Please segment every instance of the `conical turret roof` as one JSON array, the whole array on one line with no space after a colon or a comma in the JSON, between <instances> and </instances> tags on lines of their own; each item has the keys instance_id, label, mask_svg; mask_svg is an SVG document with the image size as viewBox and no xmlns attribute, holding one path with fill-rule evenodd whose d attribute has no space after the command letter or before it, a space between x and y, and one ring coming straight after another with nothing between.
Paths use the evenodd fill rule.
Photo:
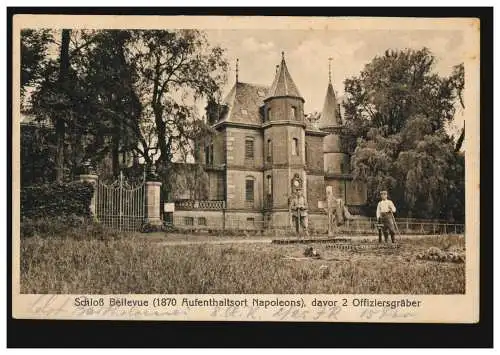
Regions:
<instances>
[{"instance_id":1,"label":"conical turret roof","mask_svg":"<svg viewBox=\"0 0 500 355\"><path fill-rule=\"evenodd\" d=\"M267 94L266 100L275 97L283 97L285 96L298 98L304 101L288 70L284 56L284 54L282 51L282 59L277 71L273 82Z\"/></svg>"},{"instance_id":2,"label":"conical turret roof","mask_svg":"<svg viewBox=\"0 0 500 355\"><path fill-rule=\"evenodd\" d=\"M318 128L322 129L333 128L342 126L342 122L340 113L337 101L333 87L331 81L328 86L323 108L320 118L318 122Z\"/></svg>"}]
</instances>

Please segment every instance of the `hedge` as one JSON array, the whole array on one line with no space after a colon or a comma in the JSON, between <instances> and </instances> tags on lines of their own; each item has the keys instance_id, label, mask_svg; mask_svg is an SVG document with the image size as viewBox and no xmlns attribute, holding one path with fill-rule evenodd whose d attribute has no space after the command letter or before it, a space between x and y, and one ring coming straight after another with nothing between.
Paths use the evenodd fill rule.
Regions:
<instances>
[{"instance_id":1,"label":"hedge","mask_svg":"<svg viewBox=\"0 0 500 355\"><path fill-rule=\"evenodd\" d=\"M87 182L72 182L68 183L55 183L40 185L28 186L21 189L21 218L28 218L57 217L66 216L90 217L90 204L94 192L94 188L92 184Z\"/></svg>"}]
</instances>

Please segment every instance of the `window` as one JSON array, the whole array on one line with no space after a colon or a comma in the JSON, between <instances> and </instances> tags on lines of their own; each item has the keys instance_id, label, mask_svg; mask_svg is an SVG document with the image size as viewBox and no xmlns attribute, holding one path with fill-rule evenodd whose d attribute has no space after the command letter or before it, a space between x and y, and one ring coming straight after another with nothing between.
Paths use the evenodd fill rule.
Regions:
<instances>
[{"instance_id":1,"label":"window","mask_svg":"<svg viewBox=\"0 0 500 355\"><path fill-rule=\"evenodd\" d=\"M267 119L269 122L272 118L271 108L268 108L267 111Z\"/></svg>"},{"instance_id":2,"label":"window","mask_svg":"<svg viewBox=\"0 0 500 355\"><path fill-rule=\"evenodd\" d=\"M206 218L204 217L198 217L198 225L206 226L207 224Z\"/></svg>"},{"instance_id":3,"label":"window","mask_svg":"<svg viewBox=\"0 0 500 355\"><path fill-rule=\"evenodd\" d=\"M308 145L309 144L305 143L305 163L307 166L308 162Z\"/></svg>"},{"instance_id":4,"label":"window","mask_svg":"<svg viewBox=\"0 0 500 355\"><path fill-rule=\"evenodd\" d=\"M192 217L184 217L184 224L188 226L192 226L194 223L194 218Z\"/></svg>"},{"instance_id":5,"label":"window","mask_svg":"<svg viewBox=\"0 0 500 355\"><path fill-rule=\"evenodd\" d=\"M209 146L206 146L205 149L205 163L206 165L210 165L210 157Z\"/></svg>"},{"instance_id":6,"label":"window","mask_svg":"<svg viewBox=\"0 0 500 355\"><path fill-rule=\"evenodd\" d=\"M246 138L245 143L245 159L253 159L254 157L254 142L253 138Z\"/></svg>"},{"instance_id":7,"label":"window","mask_svg":"<svg viewBox=\"0 0 500 355\"><path fill-rule=\"evenodd\" d=\"M267 161L270 162L272 161L272 142L270 138L267 142Z\"/></svg>"},{"instance_id":8,"label":"window","mask_svg":"<svg viewBox=\"0 0 500 355\"><path fill-rule=\"evenodd\" d=\"M272 176L270 175L268 175L267 178L268 191L268 195L272 195Z\"/></svg>"},{"instance_id":9,"label":"window","mask_svg":"<svg viewBox=\"0 0 500 355\"><path fill-rule=\"evenodd\" d=\"M213 147L213 143L210 144L205 146L205 164L208 165L212 165L213 163L214 156Z\"/></svg>"},{"instance_id":10,"label":"window","mask_svg":"<svg viewBox=\"0 0 500 355\"><path fill-rule=\"evenodd\" d=\"M297 120L297 108L294 106L292 106L291 109L291 119L296 120Z\"/></svg>"},{"instance_id":11,"label":"window","mask_svg":"<svg viewBox=\"0 0 500 355\"><path fill-rule=\"evenodd\" d=\"M296 156L299 155L299 147L298 140L297 138L293 138L292 143L292 155Z\"/></svg>"},{"instance_id":12,"label":"window","mask_svg":"<svg viewBox=\"0 0 500 355\"><path fill-rule=\"evenodd\" d=\"M246 201L251 202L255 201L254 200L254 179L252 178L248 178L246 179L245 190L245 197Z\"/></svg>"}]
</instances>

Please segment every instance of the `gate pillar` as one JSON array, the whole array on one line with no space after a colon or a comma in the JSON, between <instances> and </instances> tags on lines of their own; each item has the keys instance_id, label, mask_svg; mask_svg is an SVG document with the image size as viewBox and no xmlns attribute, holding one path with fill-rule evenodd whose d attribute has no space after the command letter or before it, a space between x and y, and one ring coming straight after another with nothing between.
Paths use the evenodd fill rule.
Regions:
<instances>
[{"instance_id":1,"label":"gate pillar","mask_svg":"<svg viewBox=\"0 0 500 355\"><path fill-rule=\"evenodd\" d=\"M162 183L153 181L149 181L145 183L146 185L146 220L148 224L155 225L163 225L160 215L160 190Z\"/></svg>"},{"instance_id":2,"label":"gate pillar","mask_svg":"<svg viewBox=\"0 0 500 355\"><path fill-rule=\"evenodd\" d=\"M98 180L98 176L93 174L82 174L84 175L79 175L79 181L84 182L88 182L92 184L94 188L93 195L89 206L92 217L97 218L96 210L97 196L97 192L98 186L97 184Z\"/></svg>"}]
</instances>

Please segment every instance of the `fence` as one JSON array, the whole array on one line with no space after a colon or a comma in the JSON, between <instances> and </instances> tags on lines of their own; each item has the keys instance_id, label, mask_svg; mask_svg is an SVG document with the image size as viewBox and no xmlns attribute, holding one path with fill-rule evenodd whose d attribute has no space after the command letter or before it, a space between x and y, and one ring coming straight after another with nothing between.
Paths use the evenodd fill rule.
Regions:
<instances>
[{"instance_id":1,"label":"fence","mask_svg":"<svg viewBox=\"0 0 500 355\"><path fill-rule=\"evenodd\" d=\"M173 222L175 228L193 230L215 230L242 231L271 231L292 232L290 224L269 226L265 220L257 219L253 217L243 217L225 216L222 214L212 215L201 212L197 215L184 216L180 215L174 215ZM445 223L421 220L415 221L403 218L401 219L396 219L396 224L400 233L405 234L437 235L444 234L464 234L466 225L457 223ZM344 225L336 227L336 234L348 234L371 235L378 233L376 226L376 220L368 218L359 218L361 219L348 220ZM310 223L310 232L317 234L326 234L327 228L326 223Z\"/></svg>"}]
</instances>

